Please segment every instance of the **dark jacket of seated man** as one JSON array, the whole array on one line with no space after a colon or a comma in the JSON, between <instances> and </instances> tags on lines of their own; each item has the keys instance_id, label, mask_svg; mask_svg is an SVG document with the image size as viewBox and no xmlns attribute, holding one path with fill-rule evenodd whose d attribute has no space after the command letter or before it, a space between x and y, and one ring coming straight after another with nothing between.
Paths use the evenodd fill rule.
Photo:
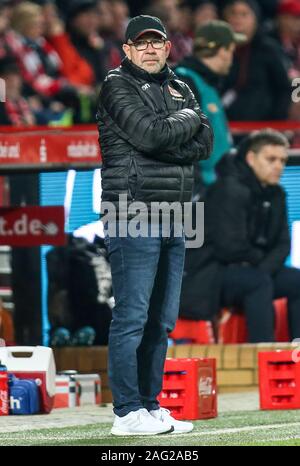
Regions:
<instances>
[{"instance_id":1,"label":"dark jacket of seated man","mask_svg":"<svg viewBox=\"0 0 300 466\"><path fill-rule=\"evenodd\" d=\"M238 306L245 312L250 342L267 341L274 341L274 312L272 304L273 299L284 296L288 298L289 322L291 338L300 337L300 270L284 267L285 261L290 251L290 239L287 218L286 195L279 182L287 157L288 142L284 136L272 130L264 130L251 135L243 141L236 155L230 155L224 158L219 165L219 179L209 188L205 201L205 241L203 247L196 249L187 249L184 275L181 294L180 317L198 320L210 320L217 314L222 306Z\"/></svg>"}]
</instances>

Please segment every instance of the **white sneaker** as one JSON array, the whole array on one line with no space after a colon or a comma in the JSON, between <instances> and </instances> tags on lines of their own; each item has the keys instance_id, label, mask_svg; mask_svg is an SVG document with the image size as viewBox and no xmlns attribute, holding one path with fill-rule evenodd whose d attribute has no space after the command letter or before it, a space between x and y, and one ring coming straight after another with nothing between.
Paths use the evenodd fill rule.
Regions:
<instances>
[{"instance_id":1,"label":"white sneaker","mask_svg":"<svg viewBox=\"0 0 300 466\"><path fill-rule=\"evenodd\" d=\"M184 421L180 421L175 419L170 415L170 411L164 408L160 408L156 410L151 410L150 413L155 419L159 420L164 424L167 426L173 426L174 428L173 434L180 433L187 433L192 431L194 427L193 423Z\"/></svg>"},{"instance_id":2,"label":"white sneaker","mask_svg":"<svg viewBox=\"0 0 300 466\"><path fill-rule=\"evenodd\" d=\"M150 413L146 409L142 408L136 411L133 411L122 417L115 415L115 418L111 432L112 435L120 436L139 435L154 435L168 433L172 432L174 429L171 425L163 422L150 415Z\"/></svg>"}]
</instances>

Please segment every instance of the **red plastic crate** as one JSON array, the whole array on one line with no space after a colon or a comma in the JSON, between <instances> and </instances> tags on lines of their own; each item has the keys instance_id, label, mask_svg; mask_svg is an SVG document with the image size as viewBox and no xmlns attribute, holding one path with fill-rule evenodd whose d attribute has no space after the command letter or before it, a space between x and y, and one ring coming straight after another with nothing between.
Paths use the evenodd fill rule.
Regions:
<instances>
[{"instance_id":1,"label":"red plastic crate","mask_svg":"<svg viewBox=\"0 0 300 466\"><path fill-rule=\"evenodd\" d=\"M282 351L278 350L273 352L262 352L258 353L259 383L260 409L264 410L287 409L300 409L300 363L293 359L294 351Z\"/></svg>"},{"instance_id":2,"label":"red plastic crate","mask_svg":"<svg viewBox=\"0 0 300 466\"><path fill-rule=\"evenodd\" d=\"M165 362L163 384L163 388L158 398L161 406L170 410L172 416L177 419L193 420L213 418L217 416L217 395L216 372L216 360L213 358L168 358Z\"/></svg>"},{"instance_id":3,"label":"red plastic crate","mask_svg":"<svg viewBox=\"0 0 300 466\"><path fill-rule=\"evenodd\" d=\"M203 344L208 344L215 343L215 340L213 332L212 323L209 321L199 321L183 319L178 319L175 327L173 331L169 335L169 337L175 340L186 339L190 340L194 343Z\"/></svg>"}]
</instances>

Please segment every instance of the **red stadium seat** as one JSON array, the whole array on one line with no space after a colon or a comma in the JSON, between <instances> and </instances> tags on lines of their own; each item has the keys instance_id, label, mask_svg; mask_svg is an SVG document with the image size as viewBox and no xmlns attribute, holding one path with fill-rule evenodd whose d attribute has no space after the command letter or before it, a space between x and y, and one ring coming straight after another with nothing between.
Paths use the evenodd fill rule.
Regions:
<instances>
[{"instance_id":1,"label":"red stadium seat","mask_svg":"<svg viewBox=\"0 0 300 466\"><path fill-rule=\"evenodd\" d=\"M241 310L234 309L234 312L227 308L223 308L221 312L218 324L218 343L227 344L235 344L248 342L248 338L245 315L243 314ZM280 299L274 300L275 322L275 342L289 342L290 340L288 327L287 310L287 300L284 298Z\"/></svg>"},{"instance_id":2,"label":"red stadium seat","mask_svg":"<svg viewBox=\"0 0 300 466\"><path fill-rule=\"evenodd\" d=\"M287 299L283 298L282 299L278 299L274 301L275 317L275 338L277 342L289 342L290 340L288 324L287 307Z\"/></svg>"},{"instance_id":3,"label":"red stadium seat","mask_svg":"<svg viewBox=\"0 0 300 466\"><path fill-rule=\"evenodd\" d=\"M218 323L218 343L223 344L245 343L248 341L248 337L245 316L240 311L234 312L227 308L223 308L221 312L220 319Z\"/></svg>"},{"instance_id":4,"label":"red stadium seat","mask_svg":"<svg viewBox=\"0 0 300 466\"><path fill-rule=\"evenodd\" d=\"M173 331L169 335L169 337L175 340L186 339L191 341L192 343L205 344L215 343L215 340L213 332L212 323L209 321L198 321L182 319L178 319L175 327Z\"/></svg>"}]
</instances>

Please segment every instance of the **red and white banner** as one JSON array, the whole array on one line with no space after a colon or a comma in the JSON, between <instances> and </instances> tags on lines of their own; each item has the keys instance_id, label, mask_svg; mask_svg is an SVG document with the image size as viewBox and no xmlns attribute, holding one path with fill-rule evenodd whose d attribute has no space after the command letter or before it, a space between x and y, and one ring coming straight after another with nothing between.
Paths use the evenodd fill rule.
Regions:
<instances>
[{"instance_id":1,"label":"red and white banner","mask_svg":"<svg viewBox=\"0 0 300 466\"><path fill-rule=\"evenodd\" d=\"M61 128L37 127L29 129L22 129L0 127L0 170L33 169L37 169L42 172L51 169L88 168L97 168L101 166L101 161L100 150L98 140L98 134L96 126L86 126L74 126L70 128Z\"/></svg>"},{"instance_id":2,"label":"red and white banner","mask_svg":"<svg viewBox=\"0 0 300 466\"><path fill-rule=\"evenodd\" d=\"M64 229L65 218L63 206L47 206L43 207L35 206L30 206L26 207L16 207L0 208L0 245L21 246L60 245L64 245L66 239Z\"/></svg>"}]
</instances>

